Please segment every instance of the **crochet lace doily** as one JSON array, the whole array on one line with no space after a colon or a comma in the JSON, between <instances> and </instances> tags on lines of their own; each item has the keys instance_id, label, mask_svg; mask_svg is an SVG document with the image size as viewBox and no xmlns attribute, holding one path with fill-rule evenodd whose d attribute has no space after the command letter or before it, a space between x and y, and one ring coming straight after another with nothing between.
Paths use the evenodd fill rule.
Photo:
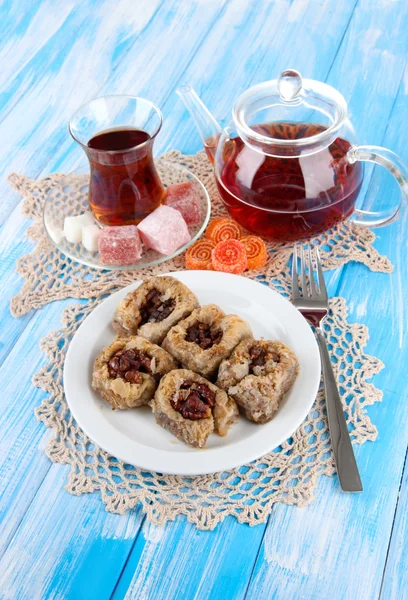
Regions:
<instances>
[{"instance_id":1,"label":"crochet lace doily","mask_svg":"<svg viewBox=\"0 0 408 600\"><path fill-rule=\"evenodd\" d=\"M113 288L117 289L150 275L184 269L184 255L151 268L125 272L97 270L74 262L55 248L44 231L43 220L43 208L47 194L63 177L66 183L66 175L54 174L38 181L29 179L20 175L14 174L9 177L10 184L24 197L23 214L34 221L26 233L36 244L34 251L18 260L16 269L25 281L19 294L12 299L11 308L13 316L20 316L32 309L37 309L50 302L70 297L75 298L88 298L100 296ZM351 260L363 263L374 271L391 272L392 266L387 258L379 255L372 244L376 236L368 229L357 227L345 222L315 240L320 243L323 266L329 269L339 267ZM183 165L199 177L209 192L212 203L212 216L227 214L219 198L212 169L204 152L188 156L172 150L164 155L163 159ZM274 244L270 242L268 248L270 259L261 274L269 283L286 273L288 260L292 252L292 244ZM83 178L72 174L70 202L75 201L75 197L80 194L83 186ZM260 274L259 270L245 273L248 277L257 278Z\"/></svg>"},{"instance_id":2,"label":"crochet lace doily","mask_svg":"<svg viewBox=\"0 0 408 600\"><path fill-rule=\"evenodd\" d=\"M33 253L18 260L18 270L25 280L21 291L12 301L12 313L17 316L54 300L71 297L88 299L87 303L73 306L63 311L61 330L49 334L40 344L49 361L34 378L34 383L47 393L36 413L37 417L54 431L54 435L46 451L52 461L71 465L67 490L75 495L99 491L108 511L120 513L140 504L151 523L162 524L183 514L200 529L212 529L228 515L234 515L238 521L253 525L266 520L275 502L303 505L311 501L320 474L332 475L335 471L326 416L324 394L322 387L306 420L286 442L262 458L236 469L208 476L186 477L148 473L118 460L94 445L76 424L67 406L63 391L62 374L65 355L70 340L82 321L101 300L104 295L148 275L184 269L184 257L180 256L156 267L133 272L104 272L76 264L59 253L47 239L42 222L42 211L46 195L61 176L57 174L36 182L18 175L10 176L11 183L24 196L23 213L35 220L27 235L38 243ZM367 406L381 400L383 394L368 380L382 369L381 361L366 354L364 350L368 337L367 327L348 323L346 301L341 298L333 298L325 325L330 350L353 442L358 443L375 439L377 432L366 413ZM344 224L315 240L320 244L324 268L338 267L351 260L362 262L372 270L389 272L393 269L388 259L379 255L372 245L375 236L371 231ZM271 244L267 245L270 257L264 270L246 274L259 279L286 296L290 296L290 279L288 261L292 251L291 245ZM191 157L171 152L165 155L166 159L185 165L203 181L212 197L213 215L224 214L215 186L211 169L203 152Z\"/></svg>"}]
</instances>

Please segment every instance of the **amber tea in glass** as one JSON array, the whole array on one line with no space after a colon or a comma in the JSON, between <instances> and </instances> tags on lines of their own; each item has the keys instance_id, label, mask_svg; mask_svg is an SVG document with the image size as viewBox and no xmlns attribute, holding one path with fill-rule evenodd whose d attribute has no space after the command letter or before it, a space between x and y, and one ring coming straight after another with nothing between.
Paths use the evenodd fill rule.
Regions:
<instances>
[{"instance_id":1,"label":"amber tea in glass","mask_svg":"<svg viewBox=\"0 0 408 600\"><path fill-rule=\"evenodd\" d=\"M127 96L107 96L90 102L78 110L70 121L70 133L83 147L87 155L90 165L89 204L96 219L103 225L122 225L137 224L161 204L165 191L155 167L153 157L153 141L161 126L161 113L149 100Z\"/></svg>"}]
</instances>

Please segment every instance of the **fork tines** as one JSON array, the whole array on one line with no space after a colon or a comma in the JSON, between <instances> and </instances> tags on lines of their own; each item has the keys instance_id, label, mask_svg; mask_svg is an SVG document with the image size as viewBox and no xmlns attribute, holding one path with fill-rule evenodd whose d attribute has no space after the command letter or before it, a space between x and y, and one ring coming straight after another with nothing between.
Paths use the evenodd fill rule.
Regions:
<instances>
[{"instance_id":1,"label":"fork tines","mask_svg":"<svg viewBox=\"0 0 408 600\"><path fill-rule=\"evenodd\" d=\"M292 289L293 299L302 298L309 298L312 300L327 301L327 293L322 269L320 256L318 247L314 245L310 244L299 245L295 244L293 253L292 274ZM298 260L300 257L300 273L298 270ZM299 290L299 275L300 277L300 287L301 293ZM315 276L317 279L318 285L316 285Z\"/></svg>"}]
</instances>

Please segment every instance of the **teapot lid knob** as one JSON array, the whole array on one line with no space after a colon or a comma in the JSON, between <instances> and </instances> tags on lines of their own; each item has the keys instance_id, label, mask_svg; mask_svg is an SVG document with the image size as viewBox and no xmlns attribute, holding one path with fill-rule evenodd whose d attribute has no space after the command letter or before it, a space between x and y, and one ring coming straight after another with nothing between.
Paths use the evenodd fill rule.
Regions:
<instances>
[{"instance_id":1,"label":"teapot lid knob","mask_svg":"<svg viewBox=\"0 0 408 600\"><path fill-rule=\"evenodd\" d=\"M302 77L298 71L291 69L282 72L278 78L277 83L279 93L282 100L288 102L295 100L299 94L302 88L303 82Z\"/></svg>"}]
</instances>

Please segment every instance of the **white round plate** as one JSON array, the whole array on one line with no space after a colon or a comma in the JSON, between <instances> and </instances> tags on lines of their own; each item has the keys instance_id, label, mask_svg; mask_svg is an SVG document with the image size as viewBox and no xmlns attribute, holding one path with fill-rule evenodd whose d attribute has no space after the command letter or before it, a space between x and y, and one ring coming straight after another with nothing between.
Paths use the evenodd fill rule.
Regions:
<instances>
[{"instance_id":1,"label":"white round plate","mask_svg":"<svg viewBox=\"0 0 408 600\"><path fill-rule=\"evenodd\" d=\"M140 281L123 289L106 299L85 319L70 343L64 367L64 384L67 401L74 418L89 438L112 455L125 462L150 471L182 475L197 475L217 472L233 468L256 459L278 446L294 432L306 417L317 394L320 378L320 361L318 347L309 325L291 303L265 285L243 277L211 271L182 271L168 274L185 283L197 296L201 304L216 303L227 313L237 314L249 322L256 338L278 339L292 348L298 357L300 366L299 375L273 420L263 425L257 425L241 417L231 428L227 437L211 434L204 449L194 449L181 442L156 423L149 407L127 410L113 410L91 387L93 363L99 352L113 341L114 335L111 323L116 307L126 294L140 285Z\"/></svg>"}]
</instances>

